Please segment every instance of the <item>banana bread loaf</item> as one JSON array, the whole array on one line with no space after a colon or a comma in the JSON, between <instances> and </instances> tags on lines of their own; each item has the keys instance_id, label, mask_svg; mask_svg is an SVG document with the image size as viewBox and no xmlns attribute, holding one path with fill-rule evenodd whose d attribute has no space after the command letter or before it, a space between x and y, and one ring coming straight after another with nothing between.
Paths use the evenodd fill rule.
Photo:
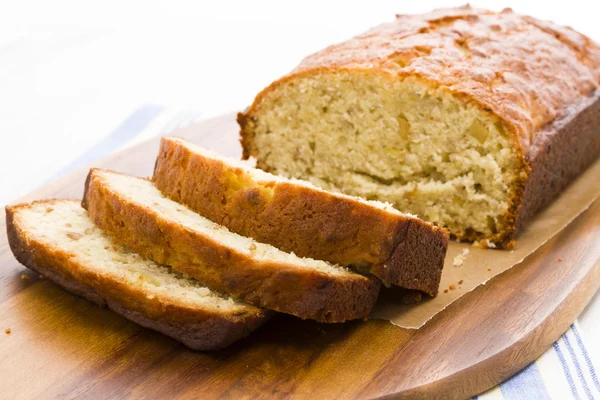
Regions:
<instances>
[{"instance_id":1,"label":"banana bread loaf","mask_svg":"<svg viewBox=\"0 0 600 400\"><path fill-rule=\"evenodd\" d=\"M572 29L517 14L508 9L499 13L466 7L438 10L424 15L399 15L394 22L384 24L348 41L331 46L307 58L290 74L276 81L259 94L250 108L238 116L245 158L256 157L259 168L289 177L306 179L324 188L392 203L402 212L410 212L449 229L454 236L466 240L488 240L502 246L508 245L517 231L534 215L560 193L568 183L594 161L600 152L600 46Z\"/></svg>"},{"instance_id":2,"label":"banana bread loaf","mask_svg":"<svg viewBox=\"0 0 600 400\"><path fill-rule=\"evenodd\" d=\"M380 286L378 280L349 271L343 267L314 259L302 258L274 247L231 232L225 227L209 220L161 194L149 180L96 169L90 171L86 184L83 203L93 221L105 232L114 236L115 240L151 259L197 279L211 289L251 303L258 306L294 315L304 319L313 319L323 322L339 322L367 317L377 298Z\"/></svg>"},{"instance_id":3,"label":"banana bread loaf","mask_svg":"<svg viewBox=\"0 0 600 400\"><path fill-rule=\"evenodd\" d=\"M239 234L250 237L297 255L351 266L360 271L373 274L385 283L423 291L431 295L437 294L447 246L447 233L442 229L409 215L403 214L385 203L364 201L358 198L324 191L305 181L291 180L269 174L238 161L220 156L181 139L164 137L161 142L154 173L154 184L168 197Z\"/></svg>"},{"instance_id":4,"label":"banana bread loaf","mask_svg":"<svg viewBox=\"0 0 600 400\"><path fill-rule=\"evenodd\" d=\"M142 257L128 249L117 244L94 225L78 200L49 200L6 207L7 233L11 249L18 261L73 293L102 306L108 306L111 310L140 325L160 332L175 339L196 350L212 350L222 348L247 335L265 322L272 313L214 292L195 281Z\"/></svg>"}]
</instances>

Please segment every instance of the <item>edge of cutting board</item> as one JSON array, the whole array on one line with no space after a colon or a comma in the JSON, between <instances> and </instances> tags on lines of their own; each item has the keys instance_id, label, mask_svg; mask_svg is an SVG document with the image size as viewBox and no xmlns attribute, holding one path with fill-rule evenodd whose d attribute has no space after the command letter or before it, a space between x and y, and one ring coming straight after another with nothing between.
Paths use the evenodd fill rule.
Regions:
<instances>
[{"instance_id":1,"label":"edge of cutting board","mask_svg":"<svg viewBox=\"0 0 600 400\"><path fill-rule=\"evenodd\" d=\"M282 315L275 318L249 337L222 351L203 353L194 352L157 333L146 330L84 300L71 295L21 267L12 256L4 234L0 238L0 329L11 328L10 336L0 332L0 392L12 398L55 397L130 397L227 398L366 398L385 396L404 398L465 398L479 393L505 380L541 355L570 326L600 287L600 202L595 202L586 212L522 263L458 300L419 330L400 329L384 321L375 320L326 325ZM233 114L202 122L174 133L226 155L241 155ZM153 139L97 162L92 165L144 176L150 175L158 149L158 139ZM81 197L87 167L61 178L26 196L23 200L56 197ZM22 273L31 277L29 281L21 280Z\"/></svg>"}]
</instances>

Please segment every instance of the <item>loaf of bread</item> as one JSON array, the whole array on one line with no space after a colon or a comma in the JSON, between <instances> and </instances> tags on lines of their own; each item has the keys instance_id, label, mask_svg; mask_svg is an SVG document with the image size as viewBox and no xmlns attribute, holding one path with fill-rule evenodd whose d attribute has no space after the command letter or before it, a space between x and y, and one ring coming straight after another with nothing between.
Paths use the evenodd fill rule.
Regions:
<instances>
[{"instance_id":1,"label":"loaf of bread","mask_svg":"<svg viewBox=\"0 0 600 400\"><path fill-rule=\"evenodd\" d=\"M196 350L209 350L222 348L247 335L267 320L272 313L213 292L196 281L146 259L117 244L94 225L78 201L68 200L50 200L6 207L7 232L10 246L17 260L68 290L102 306L108 306L111 310L140 325L160 332L175 339Z\"/></svg>"},{"instance_id":2,"label":"loaf of bread","mask_svg":"<svg viewBox=\"0 0 600 400\"><path fill-rule=\"evenodd\" d=\"M376 300L381 284L375 279L354 273L343 267L312 259L297 256L237 234L167 198L148 180L100 170L91 170L86 183L83 205L88 211L90 218L102 229L124 245L153 260L199 280L209 288L249 302L258 306L294 315L304 319L313 319L323 322L336 322L367 317Z\"/></svg>"},{"instance_id":3,"label":"loaf of bread","mask_svg":"<svg viewBox=\"0 0 600 400\"><path fill-rule=\"evenodd\" d=\"M351 266L359 271L373 274L387 285L398 285L406 288L421 290L433 296L437 293L447 245L447 231L412 216L403 214L386 204L324 191L305 181L291 180L275 176L236 160L225 158L181 139L165 137L162 141L154 172L154 184L166 196L241 235L247 236L297 255Z\"/></svg>"},{"instance_id":4,"label":"loaf of bread","mask_svg":"<svg viewBox=\"0 0 600 400\"><path fill-rule=\"evenodd\" d=\"M398 15L395 21L381 25L348 41L334 45L306 58L292 73L276 81L259 94L250 108L238 116L245 158L256 157L259 168L289 177L306 179L323 188L391 203L403 212L410 212L449 229L456 238L473 241L489 241L505 247L529 219L554 198L579 174L596 159L600 151L600 46L571 29L517 14L508 9L499 13L466 7L438 10L424 15Z\"/></svg>"}]
</instances>

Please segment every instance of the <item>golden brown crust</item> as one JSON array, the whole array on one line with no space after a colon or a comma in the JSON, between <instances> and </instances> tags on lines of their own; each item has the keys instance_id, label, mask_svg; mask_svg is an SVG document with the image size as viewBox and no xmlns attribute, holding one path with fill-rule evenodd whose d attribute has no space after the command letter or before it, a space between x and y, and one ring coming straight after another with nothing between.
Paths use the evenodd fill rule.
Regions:
<instances>
[{"instance_id":1,"label":"golden brown crust","mask_svg":"<svg viewBox=\"0 0 600 400\"><path fill-rule=\"evenodd\" d=\"M528 150L528 157L531 161L531 173L526 185L521 206L516 223L517 232L523 229L526 225L535 215L552 201L580 174L597 159L600 154L600 90L582 98L579 102L568 107L561 116L538 132L534 141Z\"/></svg>"},{"instance_id":2,"label":"golden brown crust","mask_svg":"<svg viewBox=\"0 0 600 400\"><path fill-rule=\"evenodd\" d=\"M196 152L183 141L175 138L163 138L154 172L154 183L165 195L235 232L301 256L324 260L343 265L351 265L363 272L372 273L385 283L421 290L431 295L437 294L448 239L446 231L416 218L384 210L349 197L286 181L259 181L241 168Z\"/></svg>"},{"instance_id":3,"label":"golden brown crust","mask_svg":"<svg viewBox=\"0 0 600 400\"><path fill-rule=\"evenodd\" d=\"M278 261L263 261L238 251L199 232L167 219L157 211L128 200L110 187L96 170L92 170L87 178L84 202L91 218L100 228L113 235L115 239L143 255L159 263L168 265L199 280L212 289L242 299L258 306L294 315L304 319L313 319L323 322L336 322L367 317L376 300L380 286L376 280L356 274L345 274L335 275Z\"/></svg>"},{"instance_id":4,"label":"golden brown crust","mask_svg":"<svg viewBox=\"0 0 600 400\"><path fill-rule=\"evenodd\" d=\"M264 323L270 316L270 312L249 306L248 311L238 312L217 311L212 309L189 308L157 297L148 297L146 293L139 288L132 287L118 280L96 274L76 260L71 254L60 249L49 246L30 237L28 233L21 228L18 219L19 210L30 206L29 203L6 207L6 216L7 236L12 251L18 261L25 266L41 274L74 294L84 297L98 305L105 306L128 319L144 327L158 331L179 341L196 350L213 350L222 348L247 335ZM57 202L74 200L47 200L41 202L50 205Z\"/></svg>"},{"instance_id":5,"label":"golden brown crust","mask_svg":"<svg viewBox=\"0 0 600 400\"><path fill-rule=\"evenodd\" d=\"M415 76L478 103L483 109L489 109L516 132L523 149L527 149L540 128L556 118L563 109L596 88L600 79L600 48L588 38L568 28L517 14L508 9L498 13L464 6L456 9L440 9L428 14L398 16L394 22L383 24L351 40L331 46L306 58L292 74L316 68L378 70L401 76Z\"/></svg>"},{"instance_id":6,"label":"golden brown crust","mask_svg":"<svg viewBox=\"0 0 600 400\"><path fill-rule=\"evenodd\" d=\"M333 45L306 58L293 72L272 84L259 94L250 108L238 116L245 159L256 154L253 144L253 117L265 95L283 83L302 76L343 71L370 74L380 74L393 80L414 77L433 88L443 90L466 102L477 105L481 110L496 118L514 138L514 145L520 155L521 173L515 178L508 212L504 217L507 227L490 238L473 233L462 235L460 239L471 241L488 238L504 247L511 242L519 221L527 220L519 215L526 185L531 186L528 176L536 154L530 150L546 126L595 90L600 85L600 47L588 38L568 28L514 13L509 8L499 13L465 6L453 9L442 9L420 15L401 15L393 22L381 25L348 41ZM258 160L258 165L268 170L269 166Z\"/></svg>"}]
</instances>

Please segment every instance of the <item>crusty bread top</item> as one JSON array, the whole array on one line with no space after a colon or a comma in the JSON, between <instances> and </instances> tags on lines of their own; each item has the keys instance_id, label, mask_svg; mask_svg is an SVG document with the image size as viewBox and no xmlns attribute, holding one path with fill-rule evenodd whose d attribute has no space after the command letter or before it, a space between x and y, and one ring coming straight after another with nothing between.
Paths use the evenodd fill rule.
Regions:
<instances>
[{"instance_id":1,"label":"crusty bread top","mask_svg":"<svg viewBox=\"0 0 600 400\"><path fill-rule=\"evenodd\" d=\"M125 283L143 296L159 299L164 307L174 306L187 308L191 311L198 310L209 311L225 317L244 313L262 315L263 311L256 307L210 290L195 280L187 278L171 269L144 258L128 249L115 243L111 238L94 225L78 201L70 200L58 200L54 201L43 201L9 207L8 212L12 213L13 224L25 240L35 242L53 249L57 252L65 252L81 267L105 280ZM78 271L71 271L76 276Z\"/></svg>"},{"instance_id":2,"label":"crusty bread top","mask_svg":"<svg viewBox=\"0 0 600 400\"><path fill-rule=\"evenodd\" d=\"M360 70L393 74L400 77L415 76L435 87L439 87L479 104L482 108L499 116L513 133L517 135L525 155L538 129L556 118L560 112L568 112L568 105L575 103L582 97L589 96L598 88L600 80L600 47L587 37L569 28L517 14L508 9L498 13L464 6L452 9L442 9L419 15L398 15L395 21L378 26L352 39L329 47L308 57L289 75L266 89L299 74L337 70ZM261 100L259 95L253 107Z\"/></svg>"}]
</instances>

